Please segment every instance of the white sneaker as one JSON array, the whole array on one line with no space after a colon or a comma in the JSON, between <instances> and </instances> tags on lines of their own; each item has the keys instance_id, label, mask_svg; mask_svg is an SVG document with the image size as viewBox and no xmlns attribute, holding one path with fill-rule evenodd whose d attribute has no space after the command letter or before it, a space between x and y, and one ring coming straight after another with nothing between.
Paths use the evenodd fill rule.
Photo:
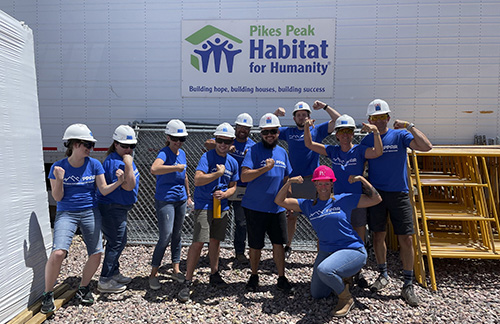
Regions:
<instances>
[{"instance_id":1,"label":"white sneaker","mask_svg":"<svg viewBox=\"0 0 500 324\"><path fill-rule=\"evenodd\" d=\"M123 284L119 283L113 279L110 279L104 282L104 281L100 279L98 283L98 285L97 290L102 293L120 293L126 290L127 286Z\"/></svg>"},{"instance_id":2,"label":"white sneaker","mask_svg":"<svg viewBox=\"0 0 500 324\"><path fill-rule=\"evenodd\" d=\"M132 278L124 276L120 273L117 274L112 276L111 278L117 282L123 284L129 284L132 280Z\"/></svg>"}]
</instances>

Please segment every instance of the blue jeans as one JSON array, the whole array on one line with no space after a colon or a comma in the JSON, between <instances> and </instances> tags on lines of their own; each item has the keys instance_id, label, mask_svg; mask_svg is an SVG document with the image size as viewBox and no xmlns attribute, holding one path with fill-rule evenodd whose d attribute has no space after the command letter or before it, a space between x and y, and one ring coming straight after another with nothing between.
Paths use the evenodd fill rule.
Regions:
<instances>
[{"instance_id":1,"label":"blue jeans","mask_svg":"<svg viewBox=\"0 0 500 324\"><path fill-rule=\"evenodd\" d=\"M343 282L343 278L347 278L356 274L366 263L367 255L365 248L362 247L358 249L344 249L331 253L332 252L319 251L313 267L313 273L311 281L311 296L316 299L328 297L331 294L332 290L339 294L343 291L345 286Z\"/></svg>"},{"instance_id":2,"label":"blue jeans","mask_svg":"<svg viewBox=\"0 0 500 324\"><path fill-rule=\"evenodd\" d=\"M119 258L127 242L127 216L128 212L134 205L106 204L98 204L98 206L102 216L102 231L106 240L103 265L102 266L101 277L109 278L119 273Z\"/></svg>"},{"instance_id":3,"label":"blue jeans","mask_svg":"<svg viewBox=\"0 0 500 324\"><path fill-rule=\"evenodd\" d=\"M155 199L155 205L159 231L159 239L156 245L153 253L152 264L153 267L160 267L165 251L169 243L171 243L171 257L172 263L179 263L182 245L181 244L181 233L186 211L186 200L177 202L172 202L160 201Z\"/></svg>"},{"instance_id":4,"label":"blue jeans","mask_svg":"<svg viewBox=\"0 0 500 324\"><path fill-rule=\"evenodd\" d=\"M58 211L55 218L52 251L59 250L63 250L68 251L77 228L80 227L83 238L87 248L88 257L89 256L102 252L101 219L101 214L97 208L93 208L79 211Z\"/></svg>"},{"instance_id":5,"label":"blue jeans","mask_svg":"<svg viewBox=\"0 0 500 324\"><path fill-rule=\"evenodd\" d=\"M247 231L246 224L246 220L244 210L241 205L241 201L230 201L232 212L234 216L235 227L234 238L234 248L236 254L245 254L246 240Z\"/></svg>"}]
</instances>

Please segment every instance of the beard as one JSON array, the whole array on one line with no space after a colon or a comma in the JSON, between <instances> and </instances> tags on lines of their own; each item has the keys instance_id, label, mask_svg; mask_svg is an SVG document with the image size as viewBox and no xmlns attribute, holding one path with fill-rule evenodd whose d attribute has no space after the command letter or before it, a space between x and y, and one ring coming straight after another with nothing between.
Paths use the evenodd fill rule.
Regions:
<instances>
[{"instance_id":1,"label":"beard","mask_svg":"<svg viewBox=\"0 0 500 324\"><path fill-rule=\"evenodd\" d=\"M296 122L296 126L300 128L304 128L305 124L305 123L300 124Z\"/></svg>"},{"instance_id":2,"label":"beard","mask_svg":"<svg viewBox=\"0 0 500 324\"><path fill-rule=\"evenodd\" d=\"M262 139L262 141L264 148L269 149L273 149L277 146L278 142L278 138L277 138L271 143L269 143Z\"/></svg>"}]
</instances>

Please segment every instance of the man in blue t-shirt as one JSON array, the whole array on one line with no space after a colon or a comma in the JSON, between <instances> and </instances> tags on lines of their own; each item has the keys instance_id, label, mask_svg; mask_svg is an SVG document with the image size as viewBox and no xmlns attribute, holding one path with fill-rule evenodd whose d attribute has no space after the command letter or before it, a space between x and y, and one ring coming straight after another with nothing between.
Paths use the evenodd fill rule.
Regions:
<instances>
[{"instance_id":1,"label":"man in blue t-shirt","mask_svg":"<svg viewBox=\"0 0 500 324\"><path fill-rule=\"evenodd\" d=\"M194 222L193 241L188 251L186 278L183 289L178 293L178 299L182 302L188 301L190 297L190 291L192 287L193 275L203 247L205 243L209 243L209 253L211 272L209 282L211 286L224 287L228 285L222 278L218 270L220 247L220 242L224 240L228 219L229 208L227 198L234 194L239 177L237 161L227 153L235 137L235 131L229 123L221 123L214 132L216 144L216 148L203 154L196 169L194 180L195 187L194 198L195 207L194 214Z\"/></svg>"},{"instance_id":2,"label":"man in blue t-shirt","mask_svg":"<svg viewBox=\"0 0 500 324\"><path fill-rule=\"evenodd\" d=\"M237 183L237 187L235 193L230 197L228 199L230 207L230 211L234 216L235 227L234 234L234 239L235 259L242 265L248 265L248 260L245 255L246 239L247 233L245 216L241 202L246 190L247 184L242 182L240 178ZM230 148L229 153L238 163L240 175L241 173L241 165L248 149L256 143L249 138L250 132L253 125L253 118L247 113L242 113L237 116L235 123L235 140ZM204 144L206 149L209 150L215 148L215 139L209 139Z\"/></svg>"},{"instance_id":3,"label":"man in blue t-shirt","mask_svg":"<svg viewBox=\"0 0 500 324\"><path fill-rule=\"evenodd\" d=\"M280 125L278 117L268 112L260 120L261 135L262 141L256 144L249 149L242 164L241 180L248 183L246 191L242 201L246 219L250 254L251 275L246 287L252 291L257 291L259 282L258 271L261 255L261 251L264 246L266 232L272 244L273 256L279 276L277 284L278 289L287 292L292 292L292 287L285 276L285 270L284 245L287 239L286 230L286 220L285 209L275 204L274 200L276 195L292 171L288 156L285 150L277 145Z\"/></svg>"},{"instance_id":4,"label":"man in blue t-shirt","mask_svg":"<svg viewBox=\"0 0 500 324\"><path fill-rule=\"evenodd\" d=\"M369 208L368 222L370 230L373 231L373 245L380 275L370 287L373 292L379 291L386 287L388 283L386 256L387 249L385 244L387 217L388 212L400 245L400 255L403 266L404 283L401 295L410 306L417 306L420 302L413 289L413 277L414 253L412 239L414 233L413 220L413 212L408 192L406 161L407 157L407 148L422 151L428 151L432 149L432 145L426 136L411 123L397 119L393 125L394 129L388 129L390 108L384 100L376 99L369 104L367 114L370 124L376 125L380 133L383 146L383 155L377 158L369 160L369 180L381 195L383 202ZM369 134L362 140L361 145L373 146L374 134Z\"/></svg>"},{"instance_id":5,"label":"man in blue t-shirt","mask_svg":"<svg viewBox=\"0 0 500 324\"><path fill-rule=\"evenodd\" d=\"M304 142L304 125L306 120L310 119L311 109L307 103L301 101L296 104L292 113L296 127L280 127L280 132L279 139L286 141L288 145L288 150L290 161L293 171L291 177L301 175L305 181L301 184L292 184L292 197L299 198L313 199L316 191L311 180L313 172L319 165L319 154L306 148ZM334 131L335 122L340 115L335 109L320 101L315 101L313 105L313 109L318 110L324 109L332 120L320 124L310 128L311 132L312 140L319 143L330 134ZM292 211L288 211L287 224L287 230L288 234L287 243L285 247L285 258L289 257L291 253L291 244L296 229L297 215ZM277 116L285 116L285 109L280 107L273 113Z\"/></svg>"}]
</instances>

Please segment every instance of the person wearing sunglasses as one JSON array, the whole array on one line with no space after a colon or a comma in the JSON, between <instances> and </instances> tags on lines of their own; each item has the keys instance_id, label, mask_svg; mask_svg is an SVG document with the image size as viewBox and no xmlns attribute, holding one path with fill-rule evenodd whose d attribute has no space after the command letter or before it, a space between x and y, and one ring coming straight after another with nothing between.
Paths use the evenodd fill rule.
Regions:
<instances>
[{"instance_id":1,"label":"person wearing sunglasses","mask_svg":"<svg viewBox=\"0 0 500 324\"><path fill-rule=\"evenodd\" d=\"M172 280L182 283L185 278L179 267L182 244L181 239L182 228L186 212L186 207L193 204L191 197L189 185L189 180L186 172L187 164L186 154L181 148L186 140L188 134L185 124L181 121L177 119L172 119L167 124L165 131L167 138L166 146L161 149L151 167L151 173L156 176L156 185L155 202L156 214L158 222L159 238L153 253L151 265L152 266L149 278L149 285L151 289L156 290L161 288L160 282L158 276L158 270L161 265L168 244L170 244L172 269L170 276Z\"/></svg>"},{"instance_id":2,"label":"person wearing sunglasses","mask_svg":"<svg viewBox=\"0 0 500 324\"><path fill-rule=\"evenodd\" d=\"M287 142L290 161L293 170L290 176L292 177L300 175L306 180L302 183L293 183L291 191L291 195L296 198L313 198L314 192L314 188L310 179L315 168L319 166L319 155L305 147L304 142L304 138L305 120L310 119L311 109L307 103L301 101L296 104L292 113L296 127L280 127L280 134L279 139ZM313 110L325 110L331 120L318 125L311 131L311 135L314 141L321 142L334 130L334 124L336 120L340 115L336 110L322 102L316 101L313 105ZM285 247L285 259L290 257L292 250L291 244L296 230L297 216L293 211L289 210L287 217L287 227L288 236L287 243ZM285 116L285 109L280 107L275 111L275 115L280 116Z\"/></svg>"},{"instance_id":3,"label":"person wearing sunglasses","mask_svg":"<svg viewBox=\"0 0 500 324\"><path fill-rule=\"evenodd\" d=\"M273 258L278 272L277 289L288 293L293 292L293 287L285 276L285 268L284 245L287 241L286 214L285 209L275 204L274 199L284 182L292 171L287 152L281 147L277 146L279 134L280 123L278 117L270 112L261 117L259 124L262 140L250 148L245 156L242 165L241 180L248 183L246 191L242 201L246 219L250 257L251 275L246 285L247 289L256 292L259 286L259 278L258 271L261 255L261 251L264 247L266 232L272 244Z\"/></svg>"},{"instance_id":4,"label":"person wearing sunglasses","mask_svg":"<svg viewBox=\"0 0 500 324\"><path fill-rule=\"evenodd\" d=\"M335 192L339 194L342 193L351 193L362 194L362 187L360 182L353 183L349 183L348 178L351 175L363 175L366 159L373 159L382 155L383 148L380 133L375 125L367 124L363 123L362 132L369 132L374 134L375 141L373 147L368 147L364 145L355 145L352 143L356 126L354 119L350 116L344 114L337 119L335 123L335 136L340 145L325 145L312 140L310 128L314 128L314 120L310 119L305 122L304 141L306 147L319 154L330 157L332 164L332 168L337 178L335 185ZM366 208L355 208L351 213L350 221L354 229L363 241L365 241L367 218L367 212ZM361 271L355 277L355 283L362 288L366 288L369 286Z\"/></svg>"},{"instance_id":5,"label":"person wearing sunglasses","mask_svg":"<svg viewBox=\"0 0 500 324\"><path fill-rule=\"evenodd\" d=\"M348 175L349 184L360 184L363 188L365 193L352 193L334 194L334 184L336 176L332 169L322 165L314 170L312 180L315 187L315 199L303 199L287 198L287 193L293 183L300 183L305 180L300 176L289 178L276 196L275 203L285 208L300 212L308 218L317 235L319 242L319 250L314 264L310 287L312 297L318 299L328 297L333 290L338 295L338 302L331 315L337 317L346 316L354 305L354 301L350 291L351 277L361 269L366 264L367 254L363 242L353 229L350 223L351 211L355 208L363 208L375 205L381 201L381 197L369 182L363 177L359 175Z\"/></svg>"},{"instance_id":6,"label":"person wearing sunglasses","mask_svg":"<svg viewBox=\"0 0 500 324\"><path fill-rule=\"evenodd\" d=\"M380 133L384 150L382 155L375 159L368 160L369 168L368 172L370 181L380 194L382 198L382 202L368 209L368 222L369 228L373 233L373 241L375 254L378 266L379 276L371 286L372 292L377 292L387 287L389 278L387 270L386 255L387 249L385 245L387 217L388 212L400 246L400 256L402 261L404 282L401 294L404 300L411 306L419 306L419 300L414 291L413 283L414 253L412 238L414 233L413 218L413 210L408 193L407 172L407 148L422 151L428 151L432 149L432 145L424 133L417 129L414 124L401 120L396 120L393 125L394 129L388 127L391 112L386 101L379 99L375 99L368 105L367 114L369 123L376 126ZM374 145L374 134L370 134L362 140L361 144L370 147Z\"/></svg>"},{"instance_id":7,"label":"person wearing sunglasses","mask_svg":"<svg viewBox=\"0 0 500 324\"><path fill-rule=\"evenodd\" d=\"M133 160L132 154L137 142L135 132L129 125L120 125L115 129L112 137L113 142L108 149L106 158L103 164L106 182L110 183L117 182L116 171L121 169L124 173L124 181L118 188L108 195L103 195L99 190L97 193L98 206L102 216L102 231L106 241L103 264L97 288L100 293L119 293L123 291L127 288L126 284L130 283L132 279L121 274L119 259L124 248L127 242L127 218L128 212L133 206L137 199L139 184L139 172Z\"/></svg>"},{"instance_id":8,"label":"person wearing sunglasses","mask_svg":"<svg viewBox=\"0 0 500 324\"><path fill-rule=\"evenodd\" d=\"M224 240L229 216L228 198L234 194L239 176L237 161L228 153L235 137L235 131L229 123L221 123L214 133L216 145L214 149L204 153L201 158L196 169L194 181L195 187L194 198L195 202L193 239L188 251L186 278L183 288L178 292L178 301L185 302L189 300L192 287L194 272L199 260L204 243L208 243L210 266L209 284L214 287L223 288L228 286L219 273L219 264L220 242Z\"/></svg>"},{"instance_id":9,"label":"person wearing sunglasses","mask_svg":"<svg viewBox=\"0 0 500 324\"><path fill-rule=\"evenodd\" d=\"M100 263L102 251L101 222L101 215L96 203L96 186L103 195L109 195L124 182L124 174L122 170L116 170L117 181L110 184L106 183L102 164L89 156L90 152L96 141L88 127L83 124L72 124L66 130L63 137L66 149L66 158L55 162L48 173L53 197L57 203L57 211L54 226L52 251L46 264L45 271L45 290L42 300L41 312L46 314L55 310L53 288L59 274L62 263L67 255L73 237L77 229L80 227L87 250L88 258L83 270L79 288L75 296L78 301L85 305L93 304L94 300L89 284Z\"/></svg>"}]
</instances>

